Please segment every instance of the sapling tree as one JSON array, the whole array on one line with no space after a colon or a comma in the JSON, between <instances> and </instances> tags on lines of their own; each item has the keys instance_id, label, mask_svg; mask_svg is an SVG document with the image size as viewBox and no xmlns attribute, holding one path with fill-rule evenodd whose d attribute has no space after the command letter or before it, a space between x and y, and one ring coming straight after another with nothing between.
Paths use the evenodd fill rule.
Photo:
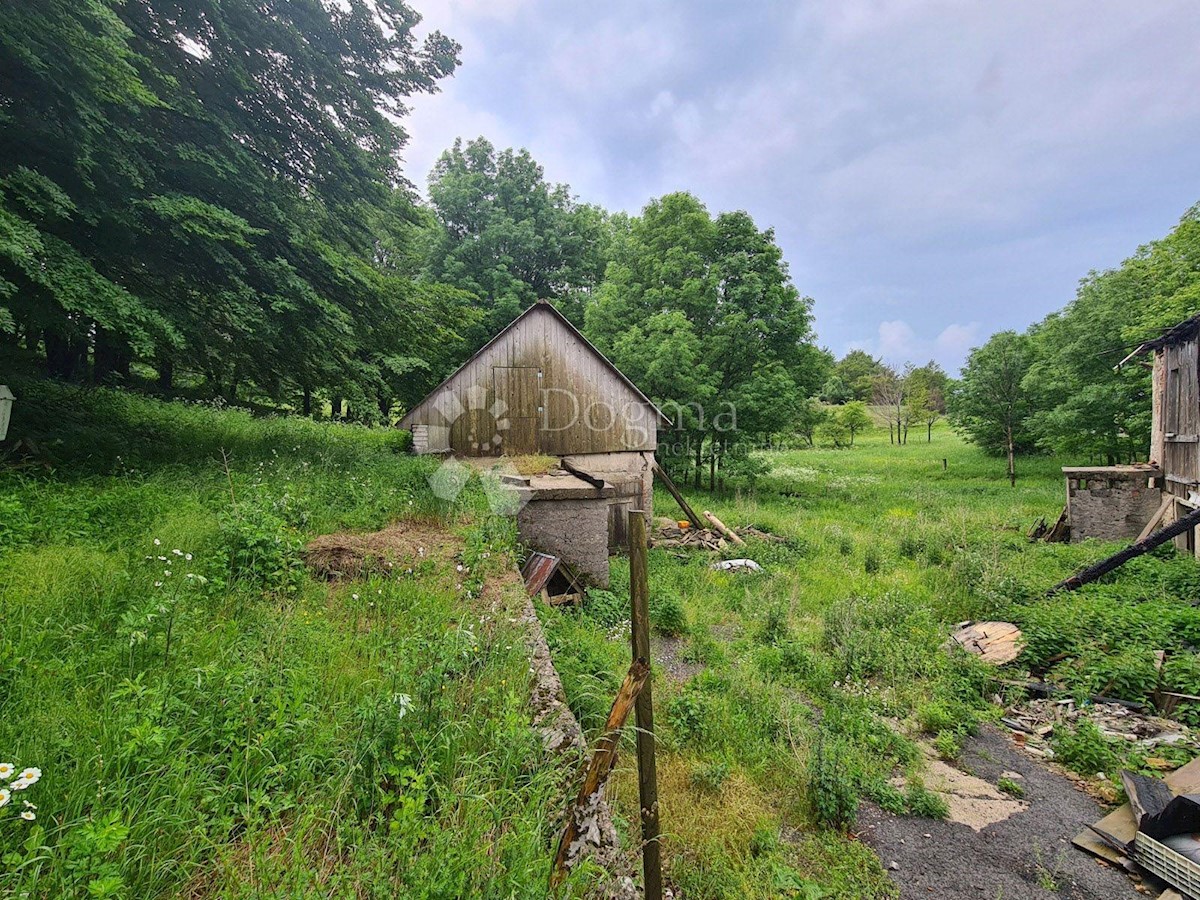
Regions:
<instances>
[{"instance_id":1,"label":"sapling tree","mask_svg":"<svg viewBox=\"0 0 1200 900\"><path fill-rule=\"evenodd\" d=\"M954 422L965 434L967 439L988 451L1006 454L1009 483L1015 486L1015 456L1018 448L1028 442L1026 431L1030 412L1028 394L1022 383L1031 365L1030 341L1027 336L1011 331L996 333L985 345L972 351L963 372L963 377L952 397L951 411Z\"/></svg>"}]
</instances>

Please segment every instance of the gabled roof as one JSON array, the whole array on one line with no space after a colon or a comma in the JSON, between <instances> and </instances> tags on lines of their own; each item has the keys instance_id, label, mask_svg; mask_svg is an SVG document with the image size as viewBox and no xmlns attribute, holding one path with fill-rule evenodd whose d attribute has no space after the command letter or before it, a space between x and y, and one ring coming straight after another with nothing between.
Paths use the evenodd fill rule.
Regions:
<instances>
[{"instance_id":1,"label":"gabled roof","mask_svg":"<svg viewBox=\"0 0 1200 900\"><path fill-rule=\"evenodd\" d=\"M1155 351L1174 344L1194 338L1200 333L1200 313L1164 330L1158 337L1143 342L1119 363L1115 368L1119 369L1130 360L1151 351Z\"/></svg>"},{"instance_id":2,"label":"gabled roof","mask_svg":"<svg viewBox=\"0 0 1200 900\"><path fill-rule=\"evenodd\" d=\"M660 424L669 426L673 423L652 400L648 397L600 351L552 304L545 300L539 300L518 316L476 352L408 411L399 423L399 427L407 427L411 424L410 419L423 405L444 388L464 369L481 356L524 320L536 311L543 311L552 315L584 347L592 353L626 385L641 400L653 410Z\"/></svg>"}]
</instances>

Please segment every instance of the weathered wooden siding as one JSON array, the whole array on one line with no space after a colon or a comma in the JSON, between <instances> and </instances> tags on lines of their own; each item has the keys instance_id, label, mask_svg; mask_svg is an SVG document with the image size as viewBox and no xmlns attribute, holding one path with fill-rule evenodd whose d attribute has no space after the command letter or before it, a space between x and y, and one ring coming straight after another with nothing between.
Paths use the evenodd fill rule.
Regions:
<instances>
[{"instance_id":1,"label":"weathered wooden siding","mask_svg":"<svg viewBox=\"0 0 1200 900\"><path fill-rule=\"evenodd\" d=\"M1151 457L1159 462L1164 473L1165 489L1178 498L1175 515L1185 514L1195 503L1189 497L1200 489L1200 356L1197 339L1193 337L1165 345L1156 351L1154 364ZM1176 545L1181 549L1199 551L1194 533L1186 533L1176 538Z\"/></svg>"},{"instance_id":2,"label":"weathered wooden siding","mask_svg":"<svg viewBox=\"0 0 1200 900\"><path fill-rule=\"evenodd\" d=\"M598 352L567 327L550 307L540 303L493 341L404 418L407 425L428 425L430 451L450 450L458 454L476 456L540 452L555 455L655 450L657 443L657 412L611 366Z\"/></svg>"}]
</instances>

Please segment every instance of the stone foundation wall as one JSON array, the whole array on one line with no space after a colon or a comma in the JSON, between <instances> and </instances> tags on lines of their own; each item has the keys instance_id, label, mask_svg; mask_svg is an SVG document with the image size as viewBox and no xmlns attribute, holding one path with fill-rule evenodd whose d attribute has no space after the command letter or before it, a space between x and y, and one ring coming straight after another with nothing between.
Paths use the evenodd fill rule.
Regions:
<instances>
[{"instance_id":1,"label":"stone foundation wall","mask_svg":"<svg viewBox=\"0 0 1200 900\"><path fill-rule=\"evenodd\" d=\"M569 564L591 585L607 588L609 581L608 528L609 518L609 498L599 497L584 499L554 499L532 500L519 511L517 519L519 539L528 547L560 558Z\"/></svg>"},{"instance_id":2,"label":"stone foundation wall","mask_svg":"<svg viewBox=\"0 0 1200 900\"><path fill-rule=\"evenodd\" d=\"M1128 472L1117 469L1109 471L1099 469L1083 474L1070 474L1067 479L1068 509L1072 543L1091 538L1109 541L1130 541L1135 539L1159 508L1163 492L1157 487L1147 486L1150 480L1145 472Z\"/></svg>"}]
</instances>

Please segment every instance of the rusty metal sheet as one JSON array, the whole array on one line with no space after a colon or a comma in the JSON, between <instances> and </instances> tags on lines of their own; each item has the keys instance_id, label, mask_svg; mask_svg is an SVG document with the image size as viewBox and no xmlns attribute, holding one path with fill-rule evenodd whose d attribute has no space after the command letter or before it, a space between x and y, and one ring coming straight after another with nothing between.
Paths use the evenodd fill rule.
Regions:
<instances>
[{"instance_id":1,"label":"rusty metal sheet","mask_svg":"<svg viewBox=\"0 0 1200 900\"><path fill-rule=\"evenodd\" d=\"M558 557L539 552L533 552L526 561L522 570L522 574L527 592L531 596L538 595L548 583L560 562Z\"/></svg>"}]
</instances>

